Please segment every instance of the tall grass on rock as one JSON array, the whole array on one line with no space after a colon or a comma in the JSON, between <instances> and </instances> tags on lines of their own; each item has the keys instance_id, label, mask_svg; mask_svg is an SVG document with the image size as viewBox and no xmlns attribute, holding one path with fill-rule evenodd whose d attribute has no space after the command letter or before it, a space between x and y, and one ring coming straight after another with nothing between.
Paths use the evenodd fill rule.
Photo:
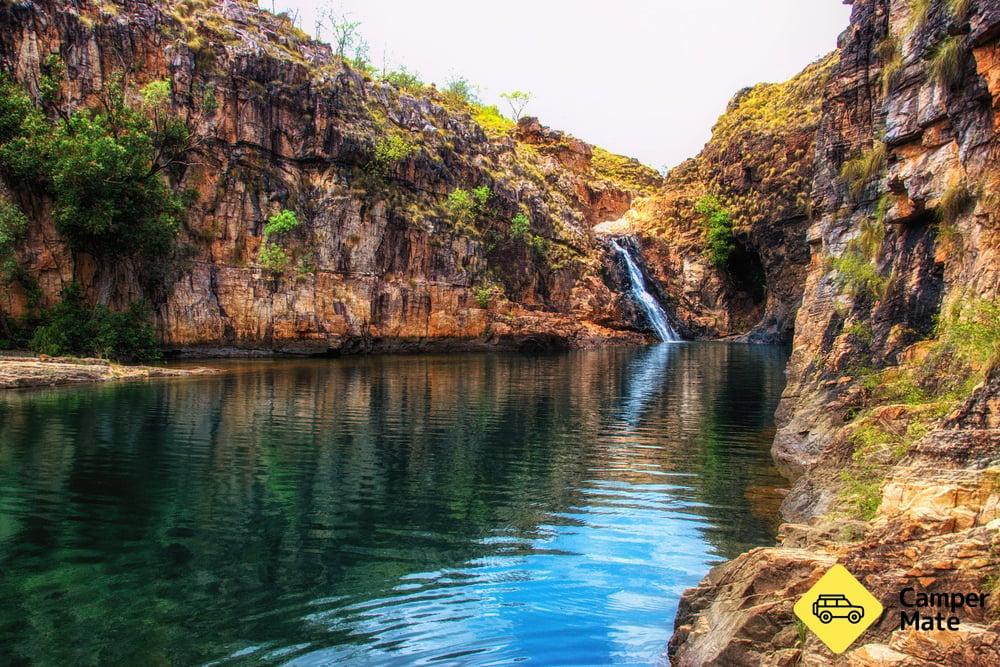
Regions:
<instances>
[{"instance_id":1,"label":"tall grass on rock","mask_svg":"<svg viewBox=\"0 0 1000 667\"><path fill-rule=\"evenodd\" d=\"M868 184L881 174L885 167L888 154L886 144L881 141L876 141L870 149L862 151L854 157L844 162L841 168L840 175L841 179L847 186L852 197L859 198Z\"/></svg>"},{"instance_id":2,"label":"tall grass on rock","mask_svg":"<svg viewBox=\"0 0 1000 667\"><path fill-rule=\"evenodd\" d=\"M964 52L963 39L958 36L951 36L944 39L936 48L933 55L928 64L929 73L933 81L944 87L954 87L960 83L963 74Z\"/></svg>"}]
</instances>

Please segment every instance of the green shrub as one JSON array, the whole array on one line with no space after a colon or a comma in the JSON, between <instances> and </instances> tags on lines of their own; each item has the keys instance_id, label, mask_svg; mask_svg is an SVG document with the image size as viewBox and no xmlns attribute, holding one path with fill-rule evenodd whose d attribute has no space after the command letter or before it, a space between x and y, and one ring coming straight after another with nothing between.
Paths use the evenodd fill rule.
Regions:
<instances>
[{"instance_id":1,"label":"green shrub","mask_svg":"<svg viewBox=\"0 0 1000 667\"><path fill-rule=\"evenodd\" d=\"M974 368L982 368L1000 359L1000 304L997 300L977 299L957 300L939 316L935 332L937 339L949 352Z\"/></svg>"},{"instance_id":2,"label":"green shrub","mask_svg":"<svg viewBox=\"0 0 1000 667\"><path fill-rule=\"evenodd\" d=\"M521 212L514 216L511 221L510 232L510 238L527 238L531 232L531 220L525 213Z\"/></svg>"},{"instance_id":3,"label":"green shrub","mask_svg":"<svg viewBox=\"0 0 1000 667\"><path fill-rule=\"evenodd\" d=\"M162 353L150 317L148 309L144 304L133 304L128 310L120 312L111 311L100 305L94 312L93 321L94 336L92 346L93 353L97 356L127 362L151 361L161 359Z\"/></svg>"},{"instance_id":4,"label":"green shrub","mask_svg":"<svg viewBox=\"0 0 1000 667\"><path fill-rule=\"evenodd\" d=\"M458 187L450 193L446 202L446 208L458 221L467 223L486 212L489 200L493 196L490 187L484 185L476 188L471 192Z\"/></svg>"},{"instance_id":5,"label":"green shrub","mask_svg":"<svg viewBox=\"0 0 1000 667\"><path fill-rule=\"evenodd\" d=\"M845 328L844 333L862 344L869 345L873 340L873 331L870 325L866 322L856 322Z\"/></svg>"},{"instance_id":6,"label":"green shrub","mask_svg":"<svg viewBox=\"0 0 1000 667\"><path fill-rule=\"evenodd\" d=\"M29 345L33 352L55 356L94 356L126 362L154 361L161 358L162 354L150 317L148 306L140 303L133 304L125 311L112 311L102 305L92 309L84 306L81 290L73 283L63 291L62 300L42 314L41 323L34 332Z\"/></svg>"},{"instance_id":7,"label":"green shrub","mask_svg":"<svg viewBox=\"0 0 1000 667\"><path fill-rule=\"evenodd\" d=\"M849 293L855 296L865 294L873 298L882 298L888 286L888 279L880 274L873 261L855 249L848 249L842 255L831 260L832 267L837 273L837 281L840 286L847 289Z\"/></svg>"},{"instance_id":8,"label":"green shrub","mask_svg":"<svg viewBox=\"0 0 1000 667\"><path fill-rule=\"evenodd\" d=\"M510 135L516 127L515 123L501 114L498 108L494 105L488 106L478 106L474 118L487 135L493 138L498 138Z\"/></svg>"},{"instance_id":9,"label":"green shrub","mask_svg":"<svg viewBox=\"0 0 1000 667\"><path fill-rule=\"evenodd\" d=\"M4 198L0 198L0 282L5 282L11 280L17 267L14 252L14 246L23 236L27 227L27 220L18 206Z\"/></svg>"},{"instance_id":10,"label":"green shrub","mask_svg":"<svg viewBox=\"0 0 1000 667\"><path fill-rule=\"evenodd\" d=\"M474 189L472 193L478 212L482 213L486 210L488 203L492 196L492 192L490 186L483 185Z\"/></svg>"},{"instance_id":11,"label":"green shrub","mask_svg":"<svg viewBox=\"0 0 1000 667\"><path fill-rule=\"evenodd\" d=\"M204 87L202 93L202 107L204 112L208 114L213 114L218 108L218 102L215 90L215 83L209 82Z\"/></svg>"},{"instance_id":12,"label":"green shrub","mask_svg":"<svg viewBox=\"0 0 1000 667\"><path fill-rule=\"evenodd\" d=\"M703 220L704 238L706 246L706 254L713 265L719 268L726 266L736 248L731 214L714 195L707 195L699 199L695 207L696 212L702 216Z\"/></svg>"},{"instance_id":13,"label":"green shrub","mask_svg":"<svg viewBox=\"0 0 1000 667\"><path fill-rule=\"evenodd\" d=\"M456 104L479 104L478 91L476 86L463 77L456 77L449 80L446 84L443 92L448 100Z\"/></svg>"},{"instance_id":14,"label":"green shrub","mask_svg":"<svg viewBox=\"0 0 1000 667\"><path fill-rule=\"evenodd\" d=\"M284 208L282 211L269 217L268 221L264 229L264 237L267 238L283 235L299 227L301 223L294 212Z\"/></svg>"},{"instance_id":15,"label":"green shrub","mask_svg":"<svg viewBox=\"0 0 1000 667\"><path fill-rule=\"evenodd\" d=\"M290 260L287 252L281 245L274 243L264 243L260 249L259 260L259 264L267 271L273 274L278 275L282 274L288 267Z\"/></svg>"},{"instance_id":16,"label":"green shrub","mask_svg":"<svg viewBox=\"0 0 1000 667\"><path fill-rule=\"evenodd\" d=\"M963 71L963 38L956 36L952 36L943 40L936 49L928 65L930 77L939 85L947 87L954 87L961 82Z\"/></svg>"},{"instance_id":17,"label":"green shrub","mask_svg":"<svg viewBox=\"0 0 1000 667\"><path fill-rule=\"evenodd\" d=\"M538 259L545 260L549 258L549 249L552 248L552 244L548 239L543 236L539 236L536 234L532 234L530 243L532 251ZM561 267L555 266L550 266L549 269L555 269Z\"/></svg>"},{"instance_id":18,"label":"green shrub","mask_svg":"<svg viewBox=\"0 0 1000 667\"><path fill-rule=\"evenodd\" d=\"M483 309L487 309L494 300L502 298L505 296L504 290L501 286L494 282L487 280L473 288L473 294L478 306Z\"/></svg>"},{"instance_id":19,"label":"green shrub","mask_svg":"<svg viewBox=\"0 0 1000 667\"><path fill-rule=\"evenodd\" d=\"M41 68L41 75L39 79L39 98L43 105L49 106L57 104L61 101L62 95L61 85L66 73L64 64L56 54L50 54L43 62Z\"/></svg>"},{"instance_id":20,"label":"green shrub","mask_svg":"<svg viewBox=\"0 0 1000 667\"><path fill-rule=\"evenodd\" d=\"M462 221L468 221L472 219L475 213L476 202L468 191L461 188L457 188L448 195L446 203L446 207L449 212L458 219Z\"/></svg>"},{"instance_id":21,"label":"green shrub","mask_svg":"<svg viewBox=\"0 0 1000 667\"><path fill-rule=\"evenodd\" d=\"M882 172L885 166L887 157L887 148L884 142L876 141L871 148L848 160L841 166L840 177L848 186L851 194L855 198L859 197L869 183Z\"/></svg>"},{"instance_id":22,"label":"green shrub","mask_svg":"<svg viewBox=\"0 0 1000 667\"><path fill-rule=\"evenodd\" d=\"M388 136L379 138L376 142L372 158L369 164L369 171L380 176L385 176L393 165L407 158L416 151L416 146L400 136L393 134Z\"/></svg>"},{"instance_id":23,"label":"green shrub","mask_svg":"<svg viewBox=\"0 0 1000 667\"><path fill-rule=\"evenodd\" d=\"M390 71L383 72L380 79L402 90L411 92L418 91L424 87L424 84L416 73L408 71L406 67L400 67L399 69Z\"/></svg>"}]
</instances>

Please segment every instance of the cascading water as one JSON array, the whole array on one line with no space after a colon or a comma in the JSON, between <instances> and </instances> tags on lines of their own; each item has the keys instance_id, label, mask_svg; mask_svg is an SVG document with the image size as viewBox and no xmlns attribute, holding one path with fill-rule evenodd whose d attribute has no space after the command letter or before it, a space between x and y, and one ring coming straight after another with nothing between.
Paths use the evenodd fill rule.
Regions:
<instances>
[{"instance_id":1,"label":"cascading water","mask_svg":"<svg viewBox=\"0 0 1000 667\"><path fill-rule=\"evenodd\" d=\"M628 272L633 294L645 312L656 333L661 340L667 342L675 342L681 340L668 321L666 314L661 305L647 289L643 274L627 248L619 243L617 239L611 239L610 244L624 259Z\"/></svg>"}]
</instances>

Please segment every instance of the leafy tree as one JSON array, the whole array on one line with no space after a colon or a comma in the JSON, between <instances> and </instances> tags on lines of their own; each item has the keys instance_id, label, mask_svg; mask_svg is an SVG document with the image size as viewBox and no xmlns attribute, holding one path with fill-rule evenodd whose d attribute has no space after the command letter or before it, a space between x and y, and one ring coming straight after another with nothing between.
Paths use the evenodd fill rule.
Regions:
<instances>
[{"instance_id":1,"label":"leafy tree","mask_svg":"<svg viewBox=\"0 0 1000 667\"><path fill-rule=\"evenodd\" d=\"M475 201L476 212L481 213L485 212L489 201L492 196L492 192L490 186L485 185L474 188L472 195Z\"/></svg>"},{"instance_id":2,"label":"leafy tree","mask_svg":"<svg viewBox=\"0 0 1000 667\"><path fill-rule=\"evenodd\" d=\"M127 105L121 81L111 81L100 96L100 108L77 111L52 124L15 83L4 81L0 86L0 166L14 181L49 192L53 200L53 215L57 228L75 248L84 249L99 256L162 258L170 250L186 206L185 198L171 189L162 174L181 163L192 143L185 123L169 111L169 84L164 81L152 82L141 91L142 105L137 109Z\"/></svg>"},{"instance_id":3,"label":"leafy tree","mask_svg":"<svg viewBox=\"0 0 1000 667\"><path fill-rule=\"evenodd\" d=\"M279 236L287 233L299 227L301 223L294 212L284 208L282 211L271 216L264 228L264 237L270 237Z\"/></svg>"},{"instance_id":4,"label":"leafy tree","mask_svg":"<svg viewBox=\"0 0 1000 667\"><path fill-rule=\"evenodd\" d=\"M513 114L515 122L520 120L523 114L525 109L530 102L533 96L530 92L517 90L506 93L503 93L499 96L506 101Z\"/></svg>"},{"instance_id":5,"label":"leafy tree","mask_svg":"<svg viewBox=\"0 0 1000 667\"><path fill-rule=\"evenodd\" d=\"M706 253L713 265L719 268L726 266L736 247L732 229L733 225L730 213L714 195L705 195L696 204L695 209L703 218L704 237L706 245Z\"/></svg>"},{"instance_id":6,"label":"leafy tree","mask_svg":"<svg viewBox=\"0 0 1000 667\"><path fill-rule=\"evenodd\" d=\"M454 77L447 82L444 91L445 95L455 103L474 104L479 104L478 88L467 79L463 77Z\"/></svg>"},{"instance_id":7,"label":"leafy tree","mask_svg":"<svg viewBox=\"0 0 1000 667\"><path fill-rule=\"evenodd\" d=\"M370 69L368 41L363 37L360 28L362 22L352 20L349 14L343 13L328 6L320 10L320 17L316 24L317 40L321 39L324 28L329 31L332 45L337 56L361 69L366 70Z\"/></svg>"}]
</instances>

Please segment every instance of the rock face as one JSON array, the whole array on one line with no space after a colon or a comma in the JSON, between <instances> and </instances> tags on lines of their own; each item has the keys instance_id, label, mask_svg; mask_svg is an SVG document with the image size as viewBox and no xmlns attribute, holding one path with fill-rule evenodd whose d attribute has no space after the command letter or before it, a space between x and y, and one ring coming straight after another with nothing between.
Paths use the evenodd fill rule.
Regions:
<instances>
[{"instance_id":1,"label":"rock face","mask_svg":"<svg viewBox=\"0 0 1000 667\"><path fill-rule=\"evenodd\" d=\"M839 60L825 90L817 133L808 242L811 253L774 446L774 457L798 477L782 508L785 519L778 548L758 550L716 568L681 604L668 656L677 665L1000 665L1000 601L962 612L961 633L899 630L899 591L906 585L925 591L993 592L1000 567L1000 419L1000 349L998 311L997 112L1000 105L996 55L1000 50L1000 3L991 0L912 2L908 0L854 0L850 28L841 36ZM809 632L797 637L790 607L815 575L833 561L843 563L889 610L844 655L834 656ZM958 312L980 312L974 324L956 325ZM764 581L767 595L757 594Z\"/></svg>"},{"instance_id":2,"label":"rock face","mask_svg":"<svg viewBox=\"0 0 1000 667\"><path fill-rule=\"evenodd\" d=\"M132 95L143 83L164 78L171 82L173 112L185 119L198 140L188 167L174 176L174 185L197 193L180 238L182 260L173 265L166 294L154 298L158 326L166 347L191 353L266 351L305 353L445 347L519 346L576 346L611 340L633 342L643 339L614 318L615 293L601 279L603 257L590 226L623 216L635 195L660 182L657 173L634 163L628 180L607 165L631 164L582 142L529 121L514 129L480 120L481 109L427 87L410 92L365 76L295 29L286 18L259 11L255 2L102 2L71 4L39 0L4 4L0 8L0 65L37 97L42 64L56 54L67 70L62 85L67 109L92 105L111 77L122 74ZM107 266L82 252L73 252L54 229L48 202L30 192L13 192L31 222L25 240L16 248L19 262L41 290L41 306L53 304L66 284L79 282L89 300L117 306L144 296L131 266ZM264 269L258 261L266 219L285 208L294 211L303 224L287 240L292 265L278 275ZM491 194L486 210L473 221L457 220L445 203L450 192L487 186ZM380 171L371 169L378 142L398 136L414 150ZM29 310L28 292L15 281L0 296L0 313L16 319ZM520 212L529 215L531 230L517 238L510 234L511 220Z\"/></svg>"},{"instance_id":3,"label":"rock face","mask_svg":"<svg viewBox=\"0 0 1000 667\"><path fill-rule=\"evenodd\" d=\"M668 293L682 331L690 338L737 336L751 342L790 342L809 262L808 229L808 193L812 178L815 137L823 87L837 63L838 54L832 54L812 64L790 81L779 84L763 84L738 92L714 127L712 138L699 155L671 171L659 192L639 203L629 219L640 233L650 262ZM706 258L703 216L694 209L699 199L708 194L718 197L733 219L736 250L728 266L717 268Z\"/></svg>"}]
</instances>

